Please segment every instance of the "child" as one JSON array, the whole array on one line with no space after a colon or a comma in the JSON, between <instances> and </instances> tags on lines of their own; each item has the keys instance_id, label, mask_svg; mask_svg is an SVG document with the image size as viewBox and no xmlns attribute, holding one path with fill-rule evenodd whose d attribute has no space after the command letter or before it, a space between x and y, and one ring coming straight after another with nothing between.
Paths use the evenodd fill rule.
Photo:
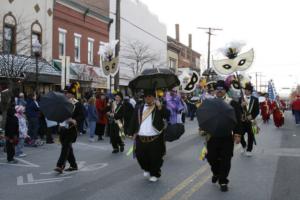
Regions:
<instances>
[{"instance_id":1,"label":"child","mask_svg":"<svg viewBox=\"0 0 300 200\"><path fill-rule=\"evenodd\" d=\"M19 105L15 107L16 113L17 114L15 114L18 119L19 129L19 141L16 147L16 156L19 157L25 157L26 155L27 154L23 153L24 142L25 138L29 138L28 131L28 127L27 127L25 115L24 116L25 107L21 105Z\"/></svg>"},{"instance_id":2,"label":"child","mask_svg":"<svg viewBox=\"0 0 300 200\"><path fill-rule=\"evenodd\" d=\"M8 163L12 164L17 163L17 160L14 159L15 153L15 146L18 142L19 128L18 118L15 115L15 108L13 103L8 110L7 113L7 115L5 127L6 147L7 155L7 159Z\"/></svg>"}]
</instances>

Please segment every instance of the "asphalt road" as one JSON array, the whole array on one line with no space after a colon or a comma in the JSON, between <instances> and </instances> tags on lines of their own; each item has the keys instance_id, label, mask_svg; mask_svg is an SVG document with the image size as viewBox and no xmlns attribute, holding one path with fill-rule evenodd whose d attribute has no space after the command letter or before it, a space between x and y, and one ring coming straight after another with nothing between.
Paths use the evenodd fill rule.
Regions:
<instances>
[{"instance_id":1,"label":"asphalt road","mask_svg":"<svg viewBox=\"0 0 300 200\"><path fill-rule=\"evenodd\" d=\"M19 160L19 164L13 165L6 164L5 155L1 149L0 156L0 199L11 200L26 199L56 200L65 199L80 200L84 199L91 200L134 200L151 199L155 200L182 199L238 200L242 199L251 200L300 200L300 192L297 185L300 181L300 176L298 172L300 161L300 137L299 133L300 127L296 127L291 114L286 112L286 123L282 128L276 129L272 122L261 125L261 133L257 137L257 146L255 146L253 157L245 157L240 154L240 146L237 144L232 164L230 176L229 192L225 193L220 192L219 187L211 183L211 175L209 166L206 161L202 161L198 159L204 140L199 135L196 121L186 121L186 132L180 140L167 144L167 154L162 171L162 176L158 182L151 183L143 177L143 172L139 167L136 160L125 154L133 142L127 138L125 153L111 154L112 149L107 138L103 141L93 143L89 143L86 135L78 137L78 141L74 146L75 155L80 167L79 171L66 173L58 175L52 171L55 166L60 150L59 144L49 144L36 148L24 148L28 156Z\"/></svg>"}]
</instances>

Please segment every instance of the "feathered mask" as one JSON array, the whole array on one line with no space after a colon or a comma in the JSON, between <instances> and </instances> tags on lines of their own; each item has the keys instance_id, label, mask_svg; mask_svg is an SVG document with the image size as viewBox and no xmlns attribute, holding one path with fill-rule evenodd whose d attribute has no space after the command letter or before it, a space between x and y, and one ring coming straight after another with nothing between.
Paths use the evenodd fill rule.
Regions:
<instances>
[{"instance_id":1,"label":"feathered mask","mask_svg":"<svg viewBox=\"0 0 300 200\"><path fill-rule=\"evenodd\" d=\"M213 58L213 62L214 70L218 73L222 75L229 75L235 72L240 71L244 71L248 69L251 65L253 63L254 55L254 51L255 50L251 49L247 52L240 54L239 54L244 44L239 42L235 42L222 49L221 48L222 53L229 59L215 60Z\"/></svg>"}]
</instances>

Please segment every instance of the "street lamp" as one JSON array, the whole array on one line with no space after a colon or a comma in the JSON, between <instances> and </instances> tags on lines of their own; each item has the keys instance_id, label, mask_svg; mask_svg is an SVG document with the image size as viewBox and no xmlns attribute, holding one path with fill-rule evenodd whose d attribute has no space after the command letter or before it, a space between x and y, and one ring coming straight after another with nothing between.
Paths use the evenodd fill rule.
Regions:
<instances>
[{"instance_id":1,"label":"street lamp","mask_svg":"<svg viewBox=\"0 0 300 200\"><path fill-rule=\"evenodd\" d=\"M36 61L36 69L35 84L35 91L38 92L38 84L39 86L38 78L39 74L38 65L38 58L40 57L41 53L41 45L38 40L35 40L33 44L32 43L32 48Z\"/></svg>"}]
</instances>

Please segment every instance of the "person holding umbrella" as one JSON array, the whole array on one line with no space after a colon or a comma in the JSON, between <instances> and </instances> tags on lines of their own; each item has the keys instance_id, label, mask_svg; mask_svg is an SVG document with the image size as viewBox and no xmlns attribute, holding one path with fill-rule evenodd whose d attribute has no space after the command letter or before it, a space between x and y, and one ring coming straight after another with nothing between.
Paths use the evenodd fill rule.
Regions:
<instances>
[{"instance_id":1,"label":"person holding umbrella","mask_svg":"<svg viewBox=\"0 0 300 200\"><path fill-rule=\"evenodd\" d=\"M144 91L144 98L145 104L136 107L133 114L130 125L129 130L129 134L134 136L135 144L135 154L138 162L140 166L144 171L144 177L148 177L150 182L156 182L161 175L161 168L163 164L163 156L165 155L166 151L163 132L164 128L164 120L169 119L169 113L167 109L160 102L155 100L155 90L148 89Z\"/></svg>"},{"instance_id":2,"label":"person holding umbrella","mask_svg":"<svg viewBox=\"0 0 300 200\"><path fill-rule=\"evenodd\" d=\"M77 136L77 123L81 120L83 120L84 114L82 109L77 99L75 98L76 96L77 91L79 87L79 83L73 83L68 87L66 87L65 95L69 101L70 102L74 105L74 109L72 113L71 118L66 119L63 123L60 123L59 132L60 141L62 146L60 156L57 162L56 168L54 170L59 173L62 173L64 169L65 169L65 171L73 171L78 170L78 168L74 154L73 150L72 145L76 140ZM66 169L65 168L66 160L70 163L70 167Z\"/></svg>"},{"instance_id":3,"label":"person holding umbrella","mask_svg":"<svg viewBox=\"0 0 300 200\"><path fill-rule=\"evenodd\" d=\"M206 157L211 167L211 170L213 174L212 178L212 182L215 183L218 181L221 191L224 192L228 191L228 182L229 184L228 176L230 171L231 165L231 161L233 154L234 147L234 143L240 143L241 137L241 108L238 102L231 100L226 94L228 88L223 80L219 80L216 84L216 98L204 100L202 105L198 108L197 113L197 118L201 128L208 132L207 151Z\"/></svg>"}]
</instances>

